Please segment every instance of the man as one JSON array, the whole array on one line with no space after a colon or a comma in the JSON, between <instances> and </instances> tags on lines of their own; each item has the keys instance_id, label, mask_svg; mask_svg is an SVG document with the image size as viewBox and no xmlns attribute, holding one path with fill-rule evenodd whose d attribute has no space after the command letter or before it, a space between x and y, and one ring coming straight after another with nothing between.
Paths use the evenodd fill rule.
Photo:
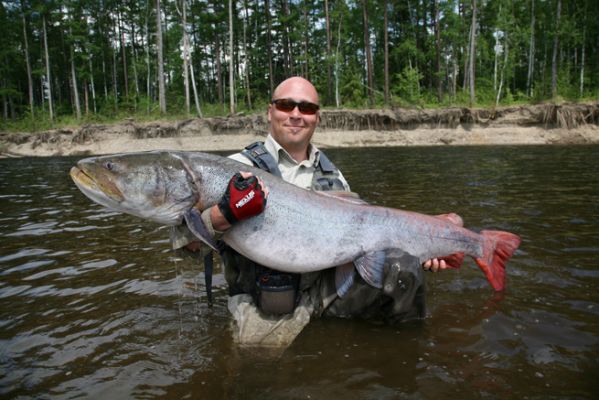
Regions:
<instances>
[{"instance_id":1,"label":"man","mask_svg":"<svg viewBox=\"0 0 599 400\"><path fill-rule=\"evenodd\" d=\"M229 308L237 323L236 340L243 344L270 345L284 346L289 344L314 315L359 316L396 320L424 316L424 297L421 270L415 258L395 250L388 250L384 289L372 288L359 278L342 298L337 297L334 269L297 276L281 273L259 266L237 254L231 249L225 249L222 254L230 293ZM264 144L257 143L230 157L244 164L258 166L293 184L308 190L349 191L349 185L341 173L311 141L320 118L318 93L310 82L300 77L292 77L282 82L275 90L268 111L270 131ZM268 190L261 181L247 172L240 171L229 183L226 194L218 204L202 212L202 219L207 228L217 236L237 221L261 213L267 203ZM193 251L198 249L199 243L182 227L173 231L172 239L175 249L183 246ZM446 260L432 259L423 264L423 269L435 271L447 268ZM285 310L283 303L292 305ZM274 318L268 314L279 314Z\"/></svg>"}]
</instances>

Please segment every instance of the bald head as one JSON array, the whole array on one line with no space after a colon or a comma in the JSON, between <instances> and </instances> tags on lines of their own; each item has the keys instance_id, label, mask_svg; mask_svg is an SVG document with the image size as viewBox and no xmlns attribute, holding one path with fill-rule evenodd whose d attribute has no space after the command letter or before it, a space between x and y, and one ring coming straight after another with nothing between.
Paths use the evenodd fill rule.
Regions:
<instances>
[{"instance_id":1,"label":"bald head","mask_svg":"<svg viewBox=\"0 0 599 400\"><path fill-rule=\"evenodd\" d=\"M297 76L294 77L291 77L285 80L278 85L273 94L273 99L288 98L290 93L301 93L304 98L300 100L308 101L319 105L319 98L317 90L312 83L304 78Z\"/></svg>"},{"instance_id":2,"label":"bald head","mask_svg":"<svg viewBox=\"0 0 599 400\"><path fill-rule=\"evenodd\" d=\"M314 86L306 79L299 77L291 77L280 83L274 91L272 100L290 100L291 104L296 103L292 110L281 107L277 108L276 104L270 104L268 110L268 120L270 124L270 132L275 141L281 145L298 163L307 159L310 142L320 117L320 113L317 109L315 113L303 113L299 108L299 103L308 103L319 104L319 99L318 94Z\"/></svg>"}]
</instances>

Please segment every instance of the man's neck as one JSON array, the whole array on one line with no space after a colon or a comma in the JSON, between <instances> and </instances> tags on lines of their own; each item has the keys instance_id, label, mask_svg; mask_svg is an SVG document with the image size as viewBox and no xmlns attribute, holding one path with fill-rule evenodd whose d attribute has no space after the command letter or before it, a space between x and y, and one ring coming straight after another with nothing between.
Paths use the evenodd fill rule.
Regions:
<instances>
[{"instance_id":1,"label":"man's neck","mask_svg":"<svg viewBox=\"0 0 599 400\"><path fill-rule=\"evenodd\" d=\"M280 143L271 135L269 135L269 139L267 141L271 140L275 144L275 148L279 148L285 151L287 154L289 156L298 163L301 163L302 161L309 160L312 146L309 141L307 145L302 143L288 143L284 145Z\"/></svg>"},{"instance_id":2,"label":"man's neck","mask_svg":"<svg viewBox=\"0 0 599 400\"><path fill-rule=\"evenodd\" d=\"M301 163L301 162L306 160L309 158L308 153L308 148L305 148L301 149L285 149L288 153L296 162Z\"/></svg>"}]
</instances>

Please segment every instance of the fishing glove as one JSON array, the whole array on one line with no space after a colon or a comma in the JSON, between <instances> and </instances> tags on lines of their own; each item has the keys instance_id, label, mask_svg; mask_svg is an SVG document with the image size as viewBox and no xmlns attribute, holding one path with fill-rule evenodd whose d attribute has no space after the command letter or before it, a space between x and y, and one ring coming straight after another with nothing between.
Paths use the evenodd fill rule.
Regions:
<instances>
[{"instance_id":1,"label":"fishing glove","mask_svg":"<svg viewBox=\"0 0 599 400\"><path fill-rule=\"evenodd\" d=\"M266 205L266 199L265 194L256 177L253 175L245 179L240 173L236 173L231 179L223 196L218 204L219 209L228 222L232 224L238 221L260 214L264 209Z\"/></svg>"}]
</instances>

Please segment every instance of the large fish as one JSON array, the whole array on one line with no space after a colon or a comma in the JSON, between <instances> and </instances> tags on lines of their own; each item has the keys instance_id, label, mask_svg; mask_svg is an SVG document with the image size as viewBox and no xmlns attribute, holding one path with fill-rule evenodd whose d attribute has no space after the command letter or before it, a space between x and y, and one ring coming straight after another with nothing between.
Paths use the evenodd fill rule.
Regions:
<instances>
[{"instance_id":1,"label":"large fish","mask_svg":"<svg viewBox=\"0 0 599 400\"><path fill-rule=\"evenodd\" d=\"M385 249L398 248L424 261L432 258L464 253L473 257L495 290L503 290L505 285L505 263L520 244L519 236L501 231L484 231L476 233L439 218L422 214L366 204L296 187L266 172L220 156L196 152L154 151L88 158L80 161L71 170L70 174L79 189L92 200L104 206L162 224L174 226L186 221L192 232L209 245L215 246L193 205L200 203L200 210L210 207L219 201L232 175L240 170L249 171L262 178L269 191L267 206L262 214L237 223L223 234L224 242L243 255L265 266L286 272L305 273L353 263L360 274L368 283L376 287L382 287ZM354 269L338 268L337 282L340 295L353 283Z\"/></svg>"}]
</instances>

